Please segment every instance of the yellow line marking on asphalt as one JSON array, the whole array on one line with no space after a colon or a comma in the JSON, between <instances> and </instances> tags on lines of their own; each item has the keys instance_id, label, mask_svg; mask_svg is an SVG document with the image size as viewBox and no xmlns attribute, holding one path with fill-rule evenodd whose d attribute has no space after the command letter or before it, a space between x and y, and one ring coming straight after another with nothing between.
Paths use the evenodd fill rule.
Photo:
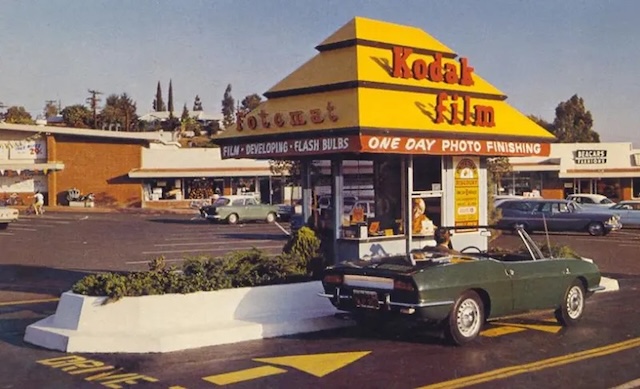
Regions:
<instances>
[{"instance_id":1,"label":"yellow line marking on asphalt","mask_svg":"<svg viewBox=\"0 0 640 389\"><path fill-rule=\"evenodd\" d=\"M638 379L622 384L610 389L632 389L640 387L640 379Z\"/></svg>"},{"instance_id":2,"label":"yellow line marking on asphalt","mask_svg":"<svg viewBox=\"0 0 640 389\"><path fill-rule=\"evenodd\" d=\"M48 299L44 299L26 300L16 301L0 302L0 306L8 306L21 305L30 304L41 303L54 302L59 301L59 298L50 298Z\"/></svg>"},{"instance_id":3,"label":"yellow line marking on asphalt","mask_svg":"<svg viewBox=\"0 0 640 389\"><path fill-rule=\"evenodd\" d=\"M361 358L371 353L371 351L365 351L361 352L325 353L324 354L302 355L280 357L268 358L255 358L254 361L261 362L290 367L297 369L317 377L322 377L347 365L352 363Z\"/></svg>"},{"instance_id":4,"label":"yellow line marking on asphalt","mask_svg":"<svg viewBox=\"0 0 640 389\"><path fill-rule=\"evenodd\" d=\"M461 388L496 380L508 378L517 375L534 372L548 368L560 366L588 359L611 354L640 346L640 338L635 338L629 340L579 352L564 355L557 357L542 360L526 364L510 366L483 373L419 387L418 389L429 389L448 388L446 389Z\"/></svg>"},{"instance_id":5,"label":"yellow line marking on asphalt","mask_svg":"<svg viewBox=\"0 0 640 389\"><path fill-rule=\"evenodd\" d=\"M526 331L525 328L509 326L501 326L493 328L488 329L480 333L481 336L490 337L496 337L510 334L515 333Z\"/></svg>"},{"instance_id":6,"label":"yellow line marking on asphalt","mask_svg":"<svg viewBox=\"0 0 640 389\"><path fill-rule=\"evenodd\" d=\"M262 366L260 367L247 369L229 373L214 375L201 378L204 380L219 385L226 385L255 379L287 372L286 370L270 366Z\"/></svg>"},{"instance_id":7,"label":"yellow line marking on asphalt","mask_svg":"<svg viewBox=\"0 0 640 389\"><path fill-rule=\"evenodd\" d=\"M545 324L532 324L510 323L505 323L495 322L491 324L512 327L516 327L526 329L531 329L551 333L557 333L563 328L559 325Z\"/></svg>"}]
</instances>

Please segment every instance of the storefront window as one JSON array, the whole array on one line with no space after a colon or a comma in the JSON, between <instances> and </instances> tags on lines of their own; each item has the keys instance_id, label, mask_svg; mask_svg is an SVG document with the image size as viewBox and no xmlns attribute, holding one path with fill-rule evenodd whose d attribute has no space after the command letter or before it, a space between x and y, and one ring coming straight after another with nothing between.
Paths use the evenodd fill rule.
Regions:
<instances>
[{"instance_id":1,"label":"storefront window","mask_svg":"<svg viewBox=\"0 0 640 389\"><path fill-rule=\"evenodd\" d=\"M169 179L158 179L146 181L146 186L148 193L145 197L152 201L161 200L182 200L183 196L182 187L182 180L171 178Z\"/></svg>"},{"instance_id":2,"label":"storefront window","mask_svg":"<svg viewBox=\"0 0 640 389\"><path fill-rule=\"evenodd\" d=\"M632 178L631 183L631 187L632 197L635 198L640 198L640 177L636 177L638 178Z\"/></svg>"},{"instance_id":3,"label":"storefront window","mask_svg":"<svg viewBox=\"0 0 640 389\"><path fill-rule=\"evenodd\" d=\"M186 179L185 183L187 199L207 199L212 198L216 194L222 194L223 187L217 187L216 184L212 178L196 178L192 179Z\"/></svg>"},{"instance_id":4,"label":"storefront window","mask_svg":"<svg viewBox=\"0 0 640 389\"><path fill-rule=\"evenodd\" d=\"M597 180L595 185L598 193L603 195L614 201L618 201L622 198L621 187L619 178L605 178Z\"/></svg>"},{"instance_id":5,"label":"storefront window","mask_svg":"<svg viewBox=\"0 0 640 389\"><path fill-rule=\"evenodd\" d=\"M504 195L526 195L535 192L536 190L540 192L543 188L543 174L540 172L512 172L502 177L499 190L499 194Z\"/></svg>"}]
</instances>

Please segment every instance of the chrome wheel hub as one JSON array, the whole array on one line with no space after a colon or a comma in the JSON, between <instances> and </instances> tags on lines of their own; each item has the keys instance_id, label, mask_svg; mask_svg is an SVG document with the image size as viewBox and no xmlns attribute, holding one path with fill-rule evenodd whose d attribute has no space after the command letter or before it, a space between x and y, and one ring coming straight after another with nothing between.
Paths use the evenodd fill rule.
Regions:
<instances>
[{"instance_id":1,"label":"chrome wheel hub","mask_svg":"<svg viewBox=\"0 0 640 389\"><path fill-rule=\"evenodd\" d=\"M578 318L582 313L584 305L584 297L581 289L577 286L573 286L569 291L567 297L566 305L568 316L573 319Z\"/></svg>"},{"instance_id":2,"label":"chrome wheel hub","mask_svg":"<svg viewBox=\"0 0 640 389\"><path fill-rule=\"evenodd\" d=\"M470 298L461 303L458 309L456 318L457 320L457 327L459 331L463 336L468 337L474 336L480 330L480 308L476 302Z\"/></svg>"}]
</instances>

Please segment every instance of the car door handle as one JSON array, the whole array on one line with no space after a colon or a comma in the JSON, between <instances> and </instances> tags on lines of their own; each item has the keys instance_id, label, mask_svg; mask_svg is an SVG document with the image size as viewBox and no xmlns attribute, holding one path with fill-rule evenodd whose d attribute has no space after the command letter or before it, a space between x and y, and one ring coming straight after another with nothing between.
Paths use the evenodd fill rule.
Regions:
<instances>
[{"instance_id":1,"label":"car door handle","mask_svg":"<svg viewBox=\"0 0 640 389\"><path fill-rule=\"evenodd\" d=\"M516 272L512 269L505 269L505 272L507 276L513 276L515 273Z\"/></svg>"},{"instance_id":2,"label":"car door handle","mask_svg":"<svg viewBox=\"0 0 640 389\"><path fill-rule=\"evenodd\" d=\"M569 268L567 268L563 270L562 273L564 275L572 274L571 273L571 272Z\"/></svg>"}]
</instances>

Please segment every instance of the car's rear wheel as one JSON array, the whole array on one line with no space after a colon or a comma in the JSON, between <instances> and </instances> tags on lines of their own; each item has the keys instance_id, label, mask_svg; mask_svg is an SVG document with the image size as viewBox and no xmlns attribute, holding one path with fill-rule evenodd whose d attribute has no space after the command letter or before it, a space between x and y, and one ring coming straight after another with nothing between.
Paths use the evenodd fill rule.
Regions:
<instances>
[{"instance_id":1,"label":"car's rear wheel","mask_svg":"<svg viewBox=\"0 0 640 389\"><path fill-rule=\"evenodd\" d=\"M578 323L578 322L583 316L585 308L585 292L582 283L576 279L567 289L564 296L561 307L555 311L555 317L560 324L564 326L572 326Z\"/></svg>"},{"instance_id":2,"label":"car's rear wheel","mask_svg":"<svg viewBox=\"0 0 640 389\"><path fill-rule=\"evenodd\" d=\"M599 222L592 222L587 226L587 230L590 235L595 236L600 236L605 235L605 229L603 224Z\"/></svg>"},{"instance_id":3,"label":"car's rear wheel","mask_svg":"<svg viewBox=\"0 0 640 389\"><path fill-rule=\"evenodd\" d=\"M476 292L470 290L465 292L457 299L449 316L445 332L446 338L451 342L457 345L463 345L474 340L479 334L482 328L484 321L484 309L482 300Z\"/></svg>"},{"instance_id":4,"label":"car's rear wheel","mask_svg":"<svg viewBox=\"0 0 640 389\"><path fill-rule=\"evenodd\" d=\"M276 221L276 214L272 212L271 212L267 214L266 220L268 223L272 223Z\"/></svg>"},{"instance_id":5,"label":"car's rear wheel","mask_svg":"<svg viewBox=\"0 0 640 389\"><path fill-rule=\"evenodd\" d=\"M228 224L237 224L237 223L239 219L238 215L234 213L231 213L227 218L227 219Z\"/></svg>"}]
</instances>

